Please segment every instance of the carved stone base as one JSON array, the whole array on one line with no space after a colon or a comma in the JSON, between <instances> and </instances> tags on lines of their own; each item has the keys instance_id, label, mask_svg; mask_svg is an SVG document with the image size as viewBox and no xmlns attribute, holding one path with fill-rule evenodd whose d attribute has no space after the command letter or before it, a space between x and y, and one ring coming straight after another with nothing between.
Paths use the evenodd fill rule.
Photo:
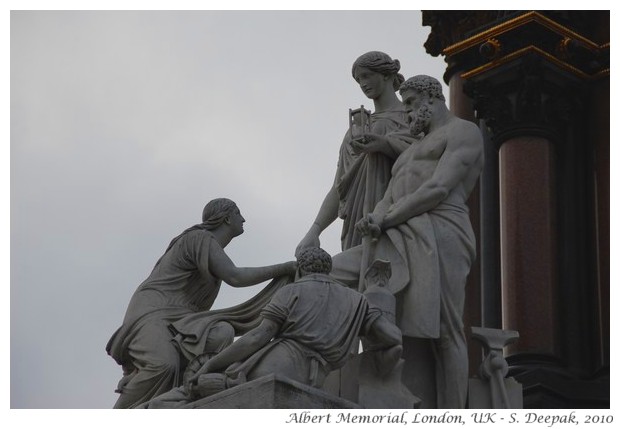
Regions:
<instances>
[{"instance_id":1,"label":"carved stone base","mask_svg":"<svg viewBox=\"0 0 620 429\"><path fill-rule=\"evenodd\" d=\"M402 381L403 373L406 368L405 361L401 359L392 372L384 376L379 376L376 372L372 355L366 352L352 357L341 370L332 371L328 376L323 387L326 391L333 395L338 395L345 400L357 403L359 408L374 409L407 409L420 408L421 399L411 393Z\"/></svg>"},{"instance_id":2,"label":"carved stone base","mask_svg":"<svg viewBox=\"0 0 620 429\"><path fill-rule=\"evenodd\" d=\"M393 371L384 376L380 376L376 371L374 367L375 363L372 355L368 353L364 353L359 356L360 361L359 386L358 402L363 408L378 409L406 409L419 408L420 403L420 399L413 395L402 383L401 379L405 361L401 359Z\"/></svg>"},{"instance_id":3,"label":"carved stone base","mask_svg":"<svg viewBox=\"0 0 620 429\"><path fill-rule=\"evenodd\" d=\"M360 408L357 404L331 395L322 390L314 388L281 376L269 375L226 390L217 394L199 400L186 405L182 408L211 409L345 409Z\"/></svg>"},{"instance_id":4,"label":"carved stone base","mask_svg":"<svg viewBox=\"0 0 620 429\"><path fill-rule=\"evenodd\" d=\"M469 398L468 409L486 409L499 408L494 404L502 403L503 398L498 392L494 392L491 383L487 380L482 380L478 378L471 378L469 381ZM523 389L520 383L516 382L513 378L508 378L504 380L507 395L509 402L509 406L504 408L523 409Z\"/></svg>"}]
</instances>

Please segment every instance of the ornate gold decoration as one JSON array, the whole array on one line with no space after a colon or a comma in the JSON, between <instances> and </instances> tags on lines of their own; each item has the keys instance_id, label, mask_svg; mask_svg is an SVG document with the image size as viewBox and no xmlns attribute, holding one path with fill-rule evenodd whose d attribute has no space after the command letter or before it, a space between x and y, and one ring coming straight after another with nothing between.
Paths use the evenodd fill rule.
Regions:
<instances>
[{"instance_id":1,"label":"ornate gold decoration","mask_svg":"<svg viewBox=\"0 0 620 429\"><path fill-rule=\"evenodd\" d=\"M480 46L479 51L482 56L490 60L497 58L501 52L501 44L498 40L494 38L490 38Z\"/></svg>"},{"instance_id":2,"label":"ornate gold decoration","mask_svg":"<svg viewBox=\"0 0 620 429\"><path fill-rule=\"evenodd\" d=\"M460 75L463 79L467 79L514 60L530 53L535 53L542 56L549 61L560 67L585 79L589 79L598 75L590 76L578 69L560 60L535 46L531 45L503 57L479 67L473 69Z\"/></svg>"},{"instance_id":3,"label":"ornate gold decoration","mask_svg":"<svg viewBox=\"0 0 620 429\"><path fill-rule=\"evenodd\" d=\"M498 25L469 38L445 48L441 53L447 56L453 55L482 42L486 39L494 38L518 27L531 22L536 22L566 37L582 42L589 48L593 50L600 50L604 45L600 46L592 41L546 17L537 12L532 11Z\"/></svg>"},{"instance_id":4,"label":"ornate gold decoration","mask_svg":"<svg viewBox=\"0 0 620 429\"><path fill-rule=\"evenodd\" d=\"M558 44L557 50L559 55L563 58L568 58L570 54L569 53L569 46L572 40L572 39L568 37L564 37Z\"/></svg>"}]
</instances>

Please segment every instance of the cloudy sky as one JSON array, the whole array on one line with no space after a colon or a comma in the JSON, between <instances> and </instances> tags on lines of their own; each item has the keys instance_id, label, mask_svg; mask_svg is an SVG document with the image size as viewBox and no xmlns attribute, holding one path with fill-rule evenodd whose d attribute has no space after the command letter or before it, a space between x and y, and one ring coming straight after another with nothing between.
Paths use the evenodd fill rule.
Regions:
<instances>
[{"instance_id":1,"label":"cloudy sky","mask_svg":"<svg viewBox=\"0 0 620 429\"><path fill-rule=\"evenodd\" d=\"M12 11L10 17L10 168L11 173L10 408L110 408L116 400L115 388L122 371L104 350L106 342L121 322L131 294L150 271L172 237L198 221L205 202L222 195L236 201L247 220L244 234L227 246L227 253L238 266L255 266L292 260L295 246L309 228L333 179L340 141L348 125L348 108L372 107L350 75L352 62L365 51L381 50L400 60L405 77L423 73L442 77L444 60L428 56L423 48L429 29L421 26L421 12L284 11ZM224 286L214 308L233 306L257 293L262 286L240 289ZM339 222L324 233L323 246L332 253L339 251Z\"/></svg>"}]
</instances>

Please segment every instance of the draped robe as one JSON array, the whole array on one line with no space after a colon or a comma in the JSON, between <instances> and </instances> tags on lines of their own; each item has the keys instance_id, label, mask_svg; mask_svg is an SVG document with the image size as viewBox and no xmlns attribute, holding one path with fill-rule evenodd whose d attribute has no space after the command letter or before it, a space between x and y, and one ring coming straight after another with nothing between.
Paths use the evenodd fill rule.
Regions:
<instances>
[{"instance_id":1,"label":"draped robe","mask_svg":"<svg viewBox=\"0 0 620 429\"><path fill-rule=\"evenodd\" d=\"M392 165L399 154L405 150L408 145L403 139L395 139L389 138L388 134L400 131L408 130L405 109L400 109L371 114L371 133L380 135L387 136L392 156L377 152L357 154L352 149L350 131L346 133L340 148L339 160L334 184L339 196L339 206L338 215L343 221L343 226L341 238L342 250L361 244L362 238L359 232L355 230L355 224L367 214L373 211L376 205L383 197L390 179Z\"/></svg>"}]
</instances>

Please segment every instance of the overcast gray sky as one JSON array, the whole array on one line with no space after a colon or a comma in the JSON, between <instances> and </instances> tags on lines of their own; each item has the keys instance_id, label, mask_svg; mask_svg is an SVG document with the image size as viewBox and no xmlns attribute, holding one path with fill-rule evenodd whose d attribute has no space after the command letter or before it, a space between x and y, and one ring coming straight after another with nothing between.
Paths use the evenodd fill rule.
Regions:
<instances>
[{"instance_id":1,"label":"overcast gray sky","mask_svg":"<svg viewBox=\"0 0 620 429\"><path fill-rule=\"evenodd\" d=\"M405 77L423 73L441 77L445 62L425 54L423 44L430 29L422 27L420 11L316 12L117 11L13 11L11 15L11 408L108 408L114 405L121 368L104 352L105 343L120 324L131 294L146 276L173 236L200 220L201 209L209 199L224 196L235 200L246 218L245 233L227 246L227 253L238 266L255 266L292 260L295 247L307 230L332 182L349 107L371 106L351 76L352 61L368 50L381 50L400 60ZM262 285L241 290L224 286L214 308L236 305L262 289ZM340 222L324 233L323 245L331 254L338 251Z\"/></svg>"}]
</instances>

